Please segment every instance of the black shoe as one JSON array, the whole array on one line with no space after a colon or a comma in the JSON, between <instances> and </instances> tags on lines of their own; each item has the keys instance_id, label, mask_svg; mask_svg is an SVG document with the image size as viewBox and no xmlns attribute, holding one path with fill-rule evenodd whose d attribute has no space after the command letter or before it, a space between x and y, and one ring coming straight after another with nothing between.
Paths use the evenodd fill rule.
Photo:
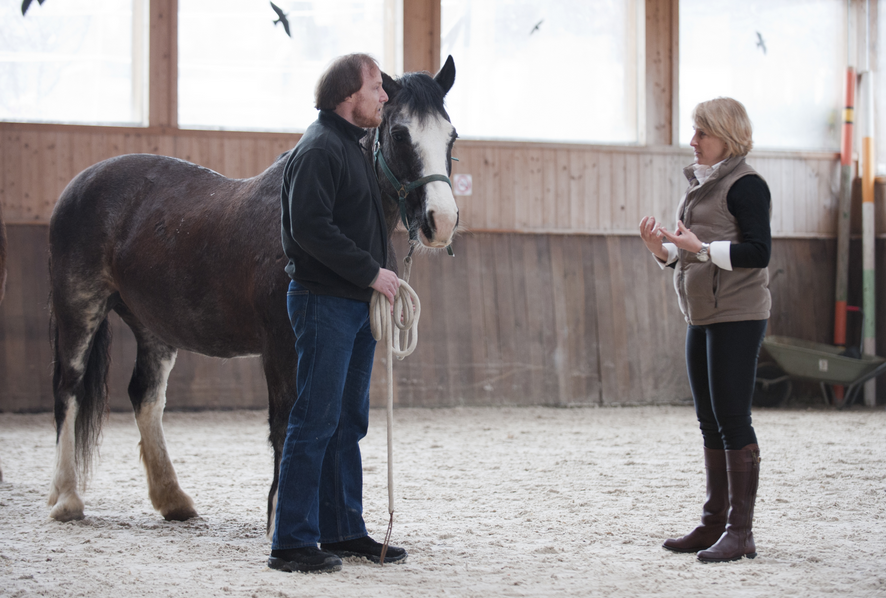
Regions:
<instances>
[{"instance_id":1,"label":"black shoe","mask_svg":"<svg viewBox=\"0 0 886 598\"><path fill-rule=\"evenodd\" d=\"M341 557L360 557L365 558L375 563L379 563L383 545L368 536L336 543L325 543L321 544L321 549L332 553ZM384 563L397 563L402 562L406 559L408 555L406 550L402 548L388 545Z\"/></svg>"},{"instance_id":2,"label":"black shoe","mask_svg":"<svg viewBox=\"0 0 886 598\"><path fill-rule=\"evenodd\" d=\"M278 550L273 549L267 563L270 568L288 572L319 573L339 571L342 567L342 560L334 554L314 547L303 547L294 549Z\"/></svg>"}]
</instances>

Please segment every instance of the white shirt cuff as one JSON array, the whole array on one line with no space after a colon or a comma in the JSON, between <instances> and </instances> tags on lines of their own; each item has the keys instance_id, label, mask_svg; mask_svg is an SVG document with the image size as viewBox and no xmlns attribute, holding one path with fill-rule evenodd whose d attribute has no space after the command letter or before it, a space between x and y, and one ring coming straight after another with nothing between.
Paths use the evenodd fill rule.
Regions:
<instances>
[{"instance_id":1,"label":"white shirt cuff","mask_svg":"<svg viewBox=\"0 0 886 598\"><path fill-rule=\"evenodd\" d=\"M730 251L731 241L715 241L710 244L710 253L712 262L717 266L722 269L730 271L732 270Z\"/></svg>"},{"instance_id":2,"label":"white shirt cuff","mask_svg":"<svg viewBox=\"0 0 886 598\"><path fill-rule=\"evenodd\" d=\"M663 269L676 261L678 256L678 252L677 248L674 244L670 243L663 243L662 245L664 249L666 249L668 253L667 261L663 262L657 258L658 257L653 256L657 264Z\"/></svg>"}]
</instances>

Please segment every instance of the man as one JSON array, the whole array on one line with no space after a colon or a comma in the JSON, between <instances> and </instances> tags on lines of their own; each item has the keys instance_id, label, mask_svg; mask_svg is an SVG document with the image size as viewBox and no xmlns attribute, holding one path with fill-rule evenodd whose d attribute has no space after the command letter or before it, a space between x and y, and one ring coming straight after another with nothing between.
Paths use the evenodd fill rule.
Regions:
<instances>
[{"instance_id":1,"label":"man","mask_svg":"<svg viewBox=\"0 0 886 598\"><path fill-rule=\"evenodd\" d=\"M274 536L269 567L285 571L320 572L341 570L341 556L360 556L378 563L382 545L368 536L362 514L362 464L358 442L367 434L369 405L368 392L375 346L369 323L369 302L374 289L393 302L400 282L395 272L384 268L388 255L388 237L380 196L372 167L359 142L369 128L380 126L383 105L388 98L382 86L381 73L374 59L364 54L353 54L337 58L320 78L315 91L315 105L321 112L294 149L285 167L282 186L282 240L291 282L286 302L296 338L298 398L291 411L281 462ZM389 547L384 562L402 561L408 554L401 548Z\"/></svg>"}]
</instances>

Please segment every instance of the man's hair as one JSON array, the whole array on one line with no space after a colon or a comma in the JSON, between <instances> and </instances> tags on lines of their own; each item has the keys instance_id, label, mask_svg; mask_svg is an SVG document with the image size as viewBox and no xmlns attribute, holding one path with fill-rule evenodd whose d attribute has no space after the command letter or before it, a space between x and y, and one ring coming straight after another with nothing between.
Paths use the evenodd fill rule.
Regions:
<instances>
[{"instance_id":1,"label":"man's hair","mask_svg":"<svg viewBox=\"0 0 886 598\"><path fill-rule=\"evenodd\" d=\"M319 110L333 110L347 98L360 90L363 84L363 69L365 65L371 71L379 68L375 59L367 54L359 53L354 53L335 58L318 80L315 90L315 108Z\"/></svg>"},{"instance_id":2,"label":"man's hair","mask_svg":"<svg viewBox=\"0 0 886 598\"><path fill-rule=\"evenodd\" d=\"M729 157L746 155L753 147L751 122L743 105L732 98L720 97L715 99L700 103L695 107L692 113L692 119L696 127L709 135L722 139L726 143Z\"/></svg>"}]
</instances>

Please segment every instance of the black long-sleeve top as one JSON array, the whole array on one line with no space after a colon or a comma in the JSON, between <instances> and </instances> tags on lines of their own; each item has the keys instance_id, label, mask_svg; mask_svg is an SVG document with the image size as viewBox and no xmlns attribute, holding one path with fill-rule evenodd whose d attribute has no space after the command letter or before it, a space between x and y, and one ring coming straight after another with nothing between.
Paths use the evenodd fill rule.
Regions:
<instances>
[{"instance_id":1,"label":"black long-sleeve top","mask_svg":"<svg viewBox=\"0 0 886 598\"><path fill-rule=\"evenodd\" d=\"M730 260L733 268L763 268L768 266L771 254L771 233L769 217L770 213L771 197L768 187L759 176L744 176L736 181L727 193L727 208L736 219L743 236L742 242L731 244L730 249Z\"/></svg>"}]
</instances>

